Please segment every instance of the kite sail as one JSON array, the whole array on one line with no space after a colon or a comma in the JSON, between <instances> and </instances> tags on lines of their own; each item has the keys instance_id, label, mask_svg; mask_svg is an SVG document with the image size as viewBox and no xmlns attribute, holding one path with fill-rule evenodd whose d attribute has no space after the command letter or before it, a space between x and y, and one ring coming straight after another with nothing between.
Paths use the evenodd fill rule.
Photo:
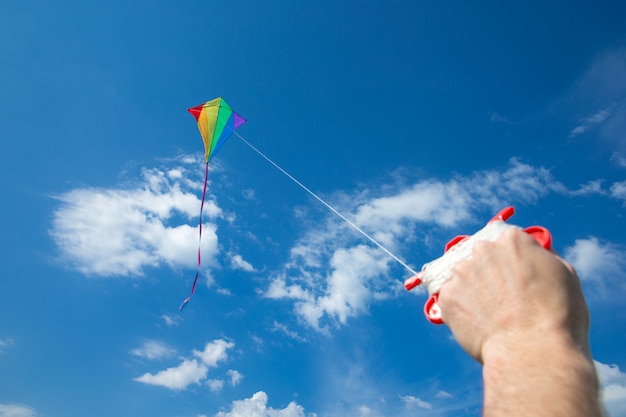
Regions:
<instances>
[{"instance_id":1,"label":"kite sail","mask_svg":"<svg viewBox=\"0 0 626 417\"><path fill-rule=\"evenodd\" d=\"M203 104L187 109L195 117L204 144L205 152L205 175L204 184L201 202L199 224L199 237L197 257L197 271L190 294L181 304L178 310L182 310L187 304L195 292L196 287L200 272L201 260L201 252L200 248L202 236L202 217L207 187L208 173L208 164L211 159L235 130L242 124L247 121L232 110L222 97L218 97Z\"/></svg>"}]
</instances>

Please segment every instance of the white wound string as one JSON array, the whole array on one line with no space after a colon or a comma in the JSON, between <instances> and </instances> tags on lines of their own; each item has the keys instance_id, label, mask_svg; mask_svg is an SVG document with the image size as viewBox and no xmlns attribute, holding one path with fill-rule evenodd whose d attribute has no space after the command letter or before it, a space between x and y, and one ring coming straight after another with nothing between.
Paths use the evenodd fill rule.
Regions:
<instances>
[{"instance_id":1,"label":"white wound string","mask_svg":"<svg viewBox=\"0 0 626 417\"><path fill-rule=\"evenodd\" d=\"M497 240L504 230L510 227L516 227L516 226L506 224L503 220L497 220L489 223L482 229L466 239L460 242L451 248L442 256L424 265L421 274L422 283L427 289L430 295L438 293L441 287L452 275L452 269L458 261L469 259L471 255L474 244L479 240L492 241Z\"/></svg>"}]
</instances>

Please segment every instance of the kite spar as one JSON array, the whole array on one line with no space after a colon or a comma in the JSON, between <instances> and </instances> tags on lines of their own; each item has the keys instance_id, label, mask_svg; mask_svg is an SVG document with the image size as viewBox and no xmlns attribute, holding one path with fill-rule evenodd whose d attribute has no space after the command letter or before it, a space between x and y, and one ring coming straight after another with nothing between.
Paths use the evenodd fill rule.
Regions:
<instances>
[{"instance_id":1,"label":"kite spar","mask_svg":"<svg viewBox=\"0 0 626 417\"><path fill-rule=\"evenodd\" d=\"M202 215L207 186L208 172L208 164L210 160L223 144L233 133L254 151L339 217L354 229L399 263L413 275L417 275L417 272L368 234L308 188L255 147L235 131L241 125L247 121L232 110L232 108L220 97L192 108L187 109L196 119L204 143L206 163L205 168L205 176L200 213L199 228L199 235L197 271L190 294L179 307L181 311L190 300L195 292L196 286L200 271L201 261L200 246L202 234Z\"/></svg>"}]
</instances>

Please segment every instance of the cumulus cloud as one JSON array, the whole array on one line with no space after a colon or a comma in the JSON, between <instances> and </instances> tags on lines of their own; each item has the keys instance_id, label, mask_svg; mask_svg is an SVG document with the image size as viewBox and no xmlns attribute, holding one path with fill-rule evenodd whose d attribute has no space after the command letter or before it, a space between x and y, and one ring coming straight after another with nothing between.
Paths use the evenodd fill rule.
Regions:
<instances>
[{"instance_id":1,"label":"cumulus cloud","mask_svg":"<svg viewBox=\"0 0 626 417\"><path fill-rule=\"evenodd\" d=\"M195 359L185 359L182 363L175 367L168 368L155 374L147 373L133 380L147 384L161 386L174 390L182 390L191 384L199 384L206 376L208 372L208 367L204 364Z\"/></svg>"},{"instance_id":2,"label":"cumulus cloud","mask_svg":"<svg viewBox=\"0 0 626 417\"><path fill-rule=\"evenodd\" d=\"M148 340L139 348L133 349L130 353L135 356L151 360L156 360L171 357L177 351L166 344L162 342L154 340Z\"/></svg>"},{"instance_id":3,"label":"cumulus cloud","mask_svg":"<svg viewBox=\"0 0 626 417\"><path fill-rule=\"evenodd\" d=\"M178 165L173 168L166 167L143 169L140 181L113 188L95 188L91 187L77 188L55 197L61 205L54 211L50 233L59 248L62 258L72 267L86 275L105 276L141 276L146 268L167 265L171 267L194 267L194 253L197 248L197 224L189 225L189 221L197 222L200 204L197 182L190 180L191 174L189 163L193 162L192 167L197 167L196 161L188 157L175 161ZM213 264L218 248L216 231L217 227L214 223L206 222L203 228L202 246L205 265ZM205 202L204 213L210 220L222 216L222 211L210 197Z\"/></svg>"},{"instance_id":4,"label":"cumulus cloud","mask_svg":"<svg viewBox=\"0 0 626 417\"><path fill-rule=\"evenodd\" d=\"M615 289L624 288L623 282L626 277L626 250L621 246L610 243L604 243L594 236L586 239L577 239L574 244L564 250L564 258L573 265L582 281L590 284L589 287L596 294L606 296L606 287L610 285Z\"/></svg>"},{"instance_id":5,"label":"cumulus cloud","mask_svg":"<svg viewBox=\"0 0 626 417\"><path fill-rule=\"evenodd\" d=\"M219 362L228 359L227 350L234 347L234 343L225 341L221 339L219 339L212 342L208 342L205 347L202 351L194 350L193 355L201 359L203 363L210 367L216 367Z\"/></svg>"},{"instance_id":6,"label":"cumulus cloud","mask_svg":"<svg viewBox=\"0 0 626 417\"><path fill-rule=\"evenodd\" d=\"M305 415L303 407L294 402L289 403L284 409L275 409L267 405L268 401L268 397L265 392L260 391L246 399L233 401L231 405L231 410L218 412L215 416L218 417L304 417Z\"/></svg>"},{"instance_id":7,"label":"cumulus cloud","mask_svg":"<svg viewBox=\"0 0 626 417\"><path fill-rule=\"evenodd\" d=\"M395 192L385 188L383 197L374 195L375 191L347 196L339 196L342 205L341 212L352 213L348 218L386 247L395 251L399 244L413 238L415 226L447 228L472 220L478 212L486 210L494 212L513 202L532 203L551 192L568 193L563 185L557 182L546 168L529 166L513 158L504 169L480 171L468 176L457 176L447 181L432 179L421 180L411 185L401 184ZM397 281L388 276L391 261L389 256L376 247L361 244L364 239L355 240L356 234L344 224L329 220L327 226L310 231L292 247L290 259L284 270L273 277L265 293L268 298L291 300L298 317L310 327L326 332L330 326L342 326L351 318L365 312L371 302L392 296L400 287Z\"/></svg>"},{"instance_id":8,"label":"cumulus cloud","mask_svg":"<svg viewBox=\"0 0 626 417\"><path fill-rule=\"evenodd\" d=\"M31 408L20 405L8 404L0 404L0 417L34 417L38 414Z\"/></svg>"},{"instance_id":9,"label":"cumulus cloud","mask_svg":"<svg viewBox=\"0 0 626 417\"><path fill-rule=\"evenodd\" d=\"M147 373L133 380L147 384L161 386L174 390L183 390L192 384L200 384L208 375L209 368L214 368L218 366L219 362L225 361L228 357L227 350L234 347L234 343L225 341L221 339L218 339L207 343L202 351L194 350L192 351L194 358L186 358L177 366L160 371L155 374Z\"/></svg>"},{"instance_id":10,"label":"cumulus cloud","mask_svg":"<svg viewBox=\"0 0 626 417\"><path fill-rule=\"evenodd\" d=\"M601 388L601 396L604 407L609 417L618 417L626 415L626 373L622 372L617 365L612 365L604 364L598 361L594 361L600 382Z\"/></svg>"},{"instance_id":11,"label":"cumulus cloud","mask_svg":"<svg viewBox=\"0 0 626 417\"><path fill-rule=\"evenodd\" d=\"M374 248L359 245L348 249L337 249L333 254L329 262L330 272L324 279L325 291L319 294L314 294L314 288L306 289L300 284L287 284L284 278L274 279L265 295L270 298L289 298L295 300L295 309L299 316L304 319L306 323L315 328L320 330L320 320L324 314L341 324L345 324L348 318L365 311L368 302L372 297L372 292L376 285L374 280L386 271L389 260L381 254Z\"/></svg>"}]
</instances>

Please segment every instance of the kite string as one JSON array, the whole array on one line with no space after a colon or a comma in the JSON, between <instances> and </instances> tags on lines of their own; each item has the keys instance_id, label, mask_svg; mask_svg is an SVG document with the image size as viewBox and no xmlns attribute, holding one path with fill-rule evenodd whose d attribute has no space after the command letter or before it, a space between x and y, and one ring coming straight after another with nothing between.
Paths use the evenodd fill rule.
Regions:
<instances>
[{"instance_id":1,"label":"kite string","mask_svg":"<svg viewBox=\"0 0 626 417\"><path fill-rule=\"evenodd\" d=\"M245 139L238 133L235 130L233 133L246 144L272 165L298 185L344 221L374 244L388 255L399 263L412 274L416 276L417 272L398 257L391 252L381 244L355 224L348 219L338 211L308 188L264 154Z\"/></svg>"}]
</instances>

